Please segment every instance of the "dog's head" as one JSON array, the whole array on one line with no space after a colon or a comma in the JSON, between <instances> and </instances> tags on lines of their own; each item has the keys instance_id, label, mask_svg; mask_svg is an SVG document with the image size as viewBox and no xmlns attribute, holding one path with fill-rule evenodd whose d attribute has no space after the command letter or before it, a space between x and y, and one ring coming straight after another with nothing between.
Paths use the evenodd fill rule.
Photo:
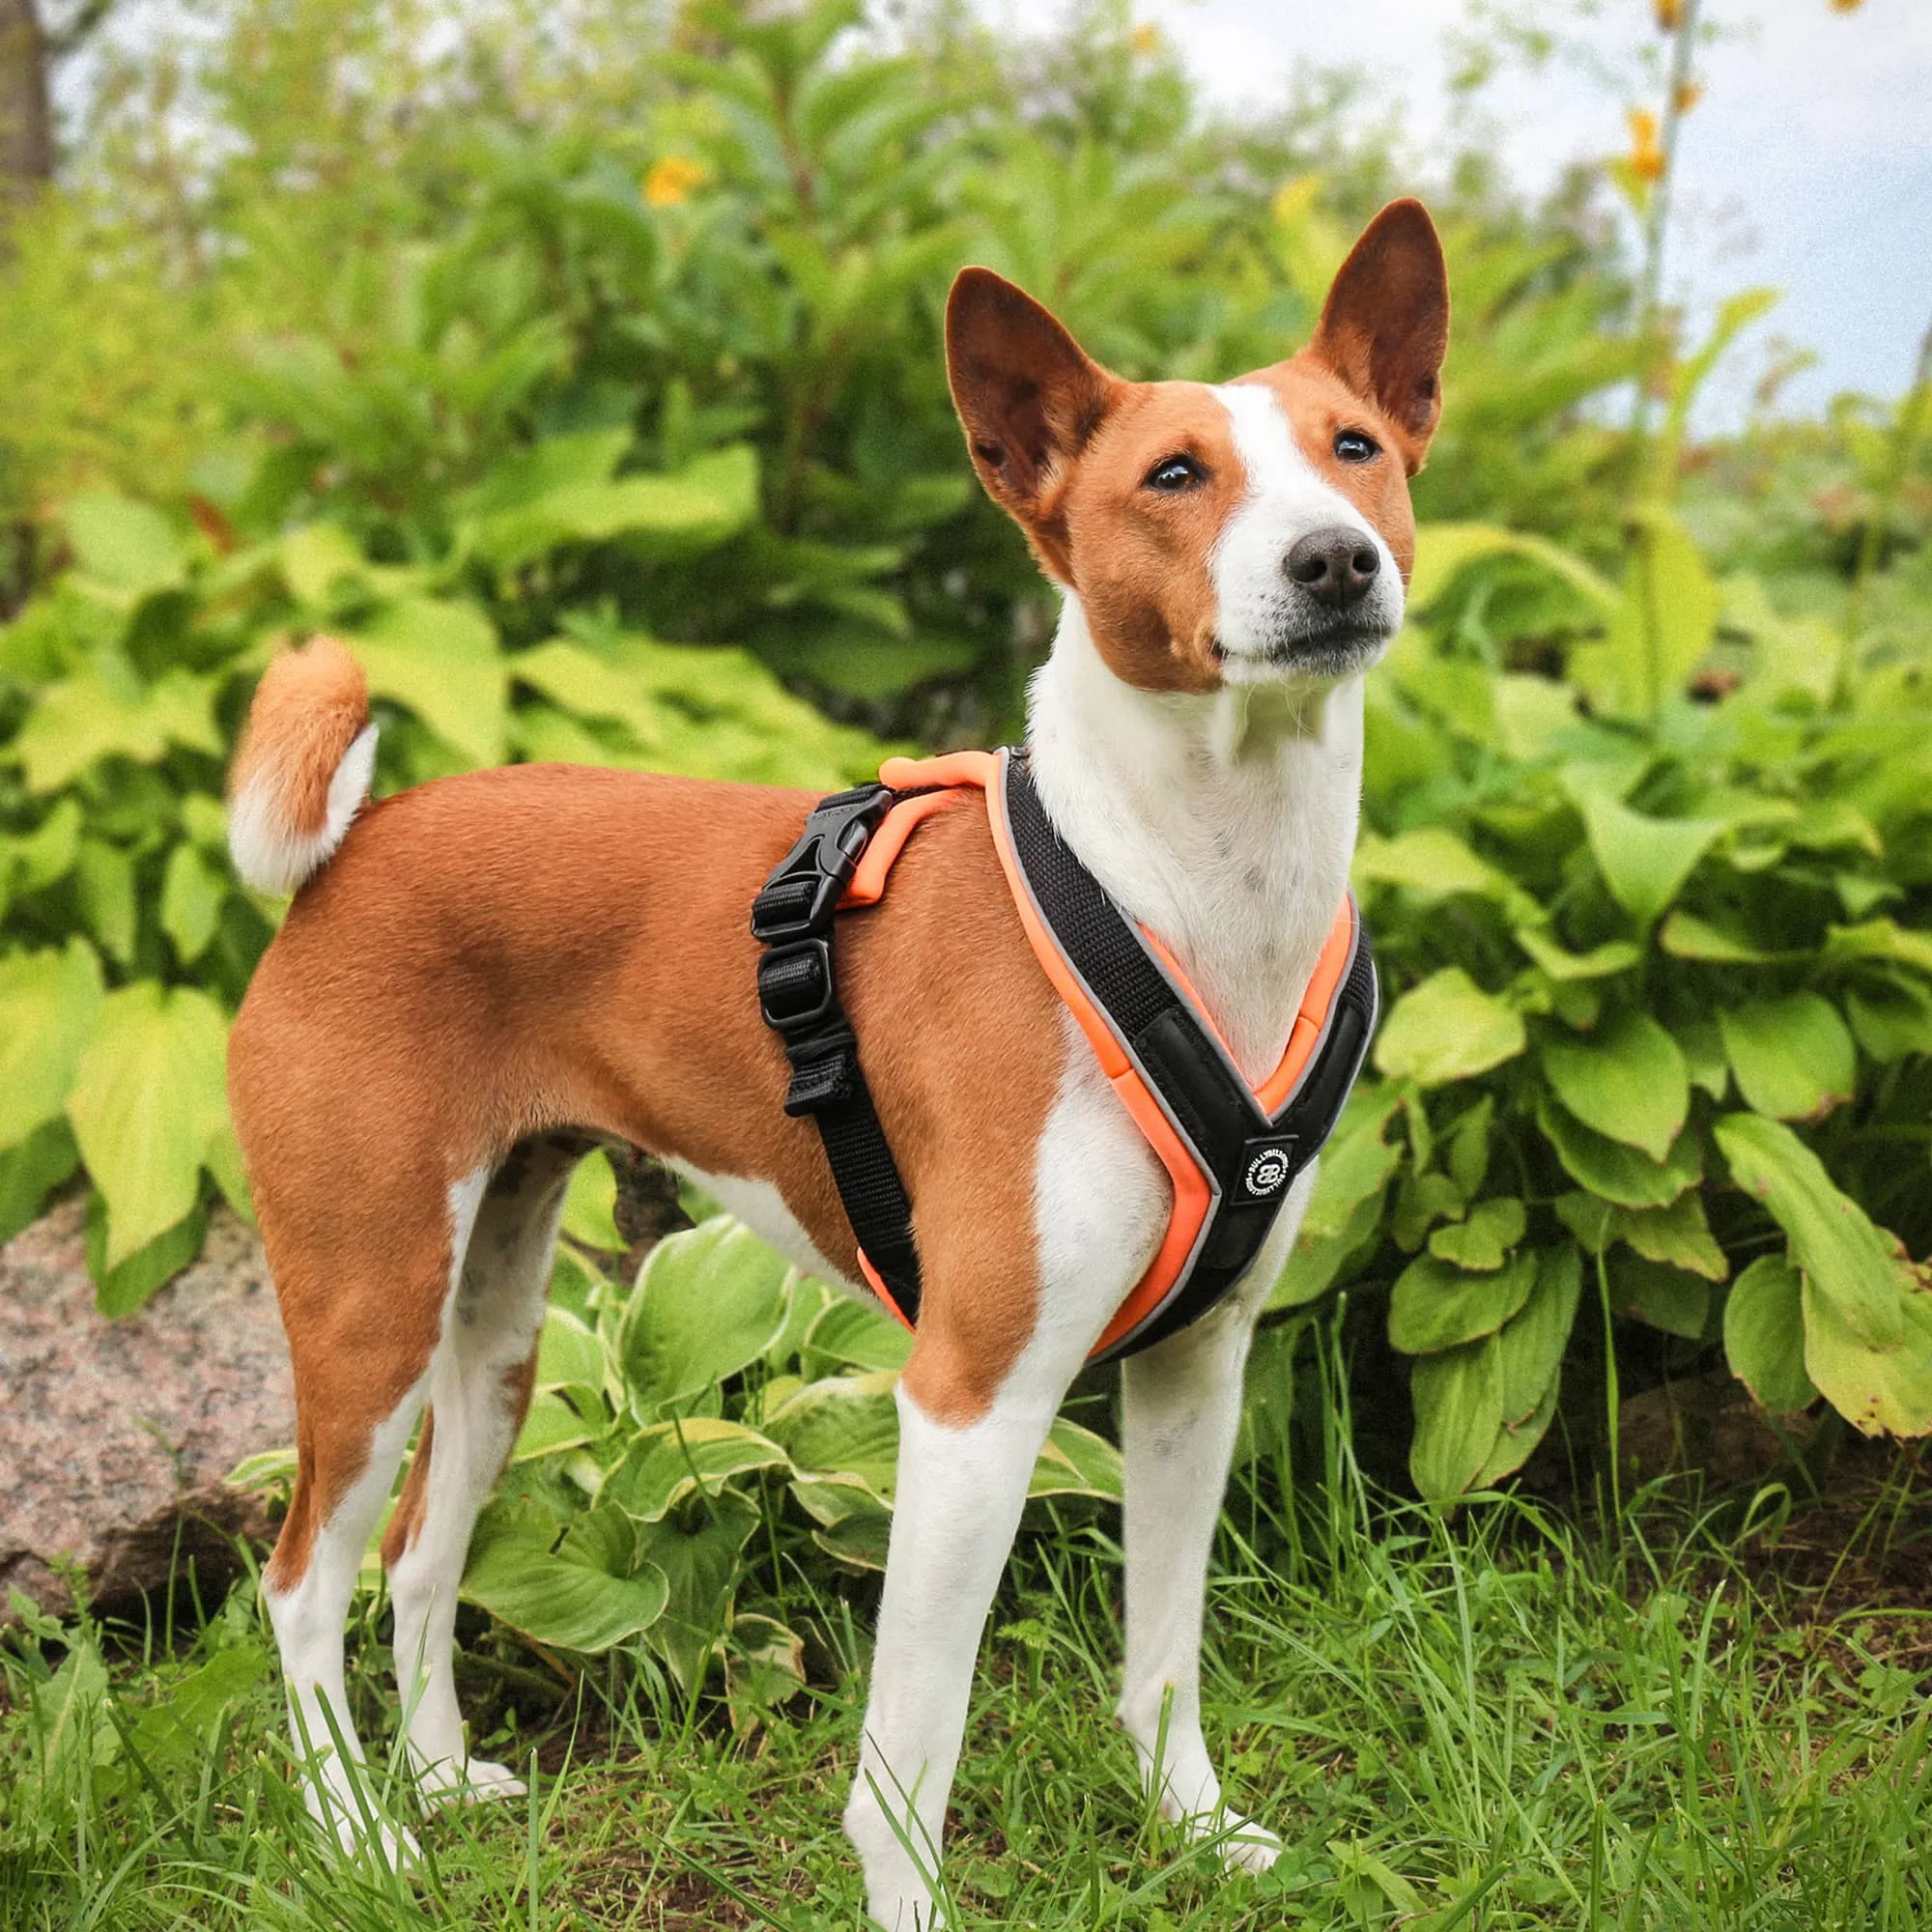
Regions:
<instances>
[{"instance_id":1,"label":"dog's head","mask_svg":"<svg viewBox=\"0 0 1932 1932\"><path fill-rule=\"evenodd\" d=\"M992 271L969 267L954 281L946 317L949 375L974 465L991 497L1017 521L1045 570L1079 598L1100 654L1119 677L1147 690L1205 693L1225 684L1341 676L1371 664L1400 626L1415 533L1406 479L1420 468L1440 413L1439 373L1449 331L1444 258L1433 224L1419 202L1404 199L1381 211L1337 273L1313 340L1295 355L1226 384L1123 382L1090 358L1049 311Z\"/></svg>"}]
</instances>

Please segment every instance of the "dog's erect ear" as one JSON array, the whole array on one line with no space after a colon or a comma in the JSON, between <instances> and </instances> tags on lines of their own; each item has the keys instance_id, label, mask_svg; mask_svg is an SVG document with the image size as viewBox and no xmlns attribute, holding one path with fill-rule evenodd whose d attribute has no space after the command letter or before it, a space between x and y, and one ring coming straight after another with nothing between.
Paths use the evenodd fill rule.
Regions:
<instances>
[{"instance_id":1,"label":"dog's erect ear","mask_svg":"<svg viewBox=\"0 0 1932 1932\"><path fill-rule=\"evenodd\" d=\"M1449 300L1445 261L1435 226L1420 201L1403 198L1385 207L1362 235L1335 278L1310 349L1364 399L1373 402L1408 440L1407 469L1418 468L1438 421L1441 405L1439 376L1449 338Z\"/></svg>"},{"instance_id":2,"label":"dog's erect ear","mask_svg":"<svg viewBox=\"0 0 1932 1932\"><path fill-rule=\"evenodd\" d=\"M946 332L950 385L976 470L990 496L1021 525L1046 567L1065 583L1071 582L1061 498L1073 462L1097 428L1120 383L1091 359L1051 313L1012 284L984 268L968 267L956 276L948 301Z\"/></svg>"}]
</instances>

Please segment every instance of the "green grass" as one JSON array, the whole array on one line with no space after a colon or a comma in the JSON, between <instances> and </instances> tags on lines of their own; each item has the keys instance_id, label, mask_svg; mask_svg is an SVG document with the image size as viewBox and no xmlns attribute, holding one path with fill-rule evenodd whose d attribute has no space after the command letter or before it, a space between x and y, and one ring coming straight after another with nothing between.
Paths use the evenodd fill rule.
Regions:
<instances>
[{"instance_id":1,"label":"green grass","mask_svg":"<svg viewBox=\"0 0 1932 1932\"><path fill-rule=\"evenodd\" d=\"M1925 1699L1932 1615L1855 1602L1872 1548L1926 1521L1924 1492L1881 1488L1829 1592L1795 1592L1718 1511L1698 1521L1650 1505L1639 1527L1590 1534L1525 1501L1485 1502L1451 1522L1374 1500L1332 1450L1331 1481L1284 1520L1257 1482L1238 1484L1211 1596L1208 1730L1234 1802L1283 1834L1285 1855L1267 1878L1228 1880L1142 1804L1128 1746L1108 1720L1118 1655L1119 1557L1110 1519L1060 1519L1028 1537L995 1614L955 1795L950 1883L961 1927L1121 1928L1378 1927L1860 1928L1902 1932L1932 1921L1932 1761ZM428 1865L413 1882L346 1869L326 1860L300 1815L253 1586L244 1583L173 1649L115 1656L112 1632L14 1637L5 1674L13 1708L0 1721L0 1925L14 1932L175 1926L233 1928L858 1926L861 1888L837 1825L857 1738L870 1586L795 1577L788 1615L818 1630L824 1689L736 1738L717 1701L689 1702L625 1662L573 1679L486 1633L469 1647L464 1678L484 1752L535 1767L528 1803L438 1815L422 1831ZM354 1693L368 1735L387 1743L396 1715L374 1605L354 1633ZM105 1680L89 1661L107 1641Z\"/></svg>"}]
</instances>

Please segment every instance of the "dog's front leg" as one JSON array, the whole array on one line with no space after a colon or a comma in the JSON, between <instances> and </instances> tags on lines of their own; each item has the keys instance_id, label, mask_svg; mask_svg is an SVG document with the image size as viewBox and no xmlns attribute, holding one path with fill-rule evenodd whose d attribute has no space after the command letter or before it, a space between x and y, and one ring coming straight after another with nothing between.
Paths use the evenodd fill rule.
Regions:
<instances>
[{"instance_id":1,"label":"dog's front leg","mask_svg":"<svg viewBox=\"0 0 1932 1932\"><path fill-rule=\"evenodd\" d=\"M1223 1834L1222 1857L1231 1868L1260 1871L1272 1864L1281 1847L1272 1833L1223 1808L1220 1782L1208 1756L1201 1723L1200 1661L1207 1571L1241 1409L1244 1368L1255 1319L1287 1244L1277 1237L1238 1291L1204 1320L1122 1365L1126 1658L1119 1718L1135 1745L1146 1787L1157 1790L1160 1815L1181 1823L1192 1837ZM1293 1203L1280 1219L1299 1221Z\"/></svg>"},{"instance_id":2,"label":"dog's front leg","mask_svg":"<svg viewBox=\"0 0 1932 1932\"><path fill-rule=\"evenodd\" d=\"M895 1509L862 1751L843 1823L863 1861L870 1915L889 1932L925 1932L942 1922L933 1898L948 1800L960 1747L981 1631L1024 1505L1029 1479L1077 1355L1049 1396L1004 1391L978 1419L949 1422L929 1413L917 1391L945 1385L916 1353L897 1393L900 1437Z\"/></svg>"}]
</instances>

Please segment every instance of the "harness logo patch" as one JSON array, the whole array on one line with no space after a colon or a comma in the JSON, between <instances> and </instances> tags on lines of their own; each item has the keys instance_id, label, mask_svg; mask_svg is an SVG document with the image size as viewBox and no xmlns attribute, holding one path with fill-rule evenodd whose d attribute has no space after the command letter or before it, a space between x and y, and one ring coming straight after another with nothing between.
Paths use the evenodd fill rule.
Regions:
<instances>
[{"instance_id":1,"label":"harness logo patch","mask_svg":"<svg viewBox=\"0 0 1932 1932\"><path fill-rule=\"evenodd\" d=\"M1244 1186L1249 1195L1258 1198L1267 1198L1278 1192L1289 1177L1290 1163L1287 1151L1278 1147L1265 1149L1249 1160L1244 1177Z\"/></svg>"}]
</instances>

